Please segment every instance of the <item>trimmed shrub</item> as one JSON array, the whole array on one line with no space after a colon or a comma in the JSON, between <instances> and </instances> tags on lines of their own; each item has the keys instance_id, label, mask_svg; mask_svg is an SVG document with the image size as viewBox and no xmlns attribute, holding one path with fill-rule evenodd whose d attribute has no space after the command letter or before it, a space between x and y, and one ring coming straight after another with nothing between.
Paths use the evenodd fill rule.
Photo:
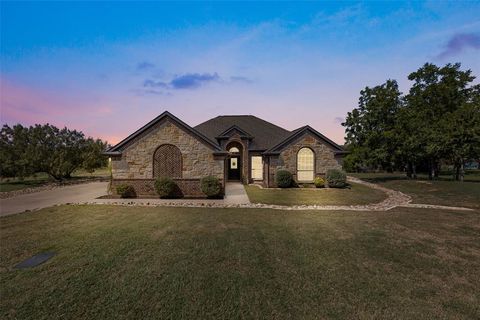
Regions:
<instances>
[{"instance_id":1,"label":"trimmed shrub","mask_svg":"<svg viewBox=\"0 0 480 320\"><path fill-rule=\"evenodd\" d=\"M324 179L320 177L316 177L314 180L314 184L316 188L321 188L325 187L325 181Z\"/></svg>"},{"instance_id":2,"label":"trimmed shrub","mask_svg":"<svg viewBox=\"0 0 480 320\"><path fill-rule=\"evenodd\" d=\"M160 197L165 199L172 198L177 198L181 197L181 193L179 188L177 184L170 178L169 178L163 177L165 178L160 178L156 179L155 184L154 182L155 190Z\"/></svg>"},{"instance_id":3,"label":"trimmed shrub","mask_svg":"<svg viewBox=\"0 0 480 320\"><path fill-rule=\"evenodd\" d=\"M137 196L136 192L133 186L126 184L121 184L116 187L116 191L118 195L119 194L121 198L136 198Z\"/></svg>"},{"instance_id":4,"label":"trimmed shrub","mask_svg":"<svg viewBox=\"0 0 480 320\"><path fill-rule=\"evenodd\" d=\"M292 186L293 184L293 178L292 173L286 170L278 170L276 176L276 183L278 187L283 188L288 188Z\"/></svg>"},{"instance_id":5,"label":"trimmed shrub","mask_svg":"<svg viewBox=\"0 0 480 320\"><path fill-rule=\"evenodd\" d=\"M201 179L201 189L204 194L209 198L221 198L222 196L222 186L220 180L217 178L212 176L208 176Z\"/></svg>"},{"instance_id":6,"label":"trimmed shrub","mask_svg":"<svg viewBox=\"0 0 480 320\"><path fill-rule=\"evenodd\" d=\"M343 171L336 169L328 169L326 173L326 179L328 183L328 187L333 188L343 188L347 186L346 179L346 173Z\"/></svg>"}]
</instances>

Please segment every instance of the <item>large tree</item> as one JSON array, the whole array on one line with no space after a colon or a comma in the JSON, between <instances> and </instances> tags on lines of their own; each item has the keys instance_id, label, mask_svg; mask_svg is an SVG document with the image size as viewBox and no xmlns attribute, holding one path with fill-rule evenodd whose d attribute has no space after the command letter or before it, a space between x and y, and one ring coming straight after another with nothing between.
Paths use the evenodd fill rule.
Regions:
<instances>
[{"instance_id":1,"label":"large tree","mask_svg":"<svg viewBox=\"0 0 480 320\"><path fill-rule=\"evenodd\" d=\"M408 79L414 82L406 98L406 106L414 117L415 126L411 127L409 134L413 135L418 140L417 144L422 145L429 170L429 177L432 178L438 174L438 164L441 159L450 157L452 152L450 141L455 138L451 135L462 128L463 124L455 121L460 111L469 101L472 90L469 86L475 77L471 75L471 70L464 71L460 70L461 64L448 64L441 68L427 62L424 66L409 75Z\"/></svg>"},{"instance_id":2,"label":"large tree","mask_svg":"<svg viewBox=\"0 0 480 320\"><path fill-rule=\"evenodd\" d=\"M427 63L416 71L410 74L408 78L413 84L407 95L402 97L395 80L389 80L384 84L371 88L366 88L361 91L358 107L348 114L345 122L346 142L351 153L344 161L350 170L361 165L389 170L394 167L406 167L408 176L416 177L416 168L419 166L428 168L429 177L433 178L437 175L440 162L448 162L454 166L456 179L463 179L463 165L468 159L480 159L480 85L471 85L475 78L470 70L462 71L459 64L450 64L440 67Z\"/></svg>"},{"instance_id":3,"label":"large tree","mask_svg":"<svg viewBox=\"0 0 480 320\"><path fill-rule=\"evenodd\" d=\"M397 114L402 105L401 93L395 80L388 80L384 84L371 88L367 87L360 92L358 107L348 114L345 121L342 125L346 127L346 143L349 148L350 152L346 159L347 163L351 160L362 159L364 165L372 167L381 167L387 169L393 169L395 160L395 152L397 140L395 136L395 126Z\"/></svg>"},{"instance_id":4,"label":"large tree","mask_svg":"<svg viewBox=\"0 0 480 320\"><path fill-rule=\"evenodd\" d=\"M70 178L72 173L78 168L83 167L89 171L106 165L106 158L100 153L106 148L106 143L100 140L95 140L91 138L86 138L82 132L66 128L60 129L49 124L32 126L28 128L18 124L11 127L5 124L0 133L0 151L1 157L0 172L2 176L18 176L23 177L30 174L38 172L45 172L55 179L59 180L66 178Z\"/></svg>"}]
</instances>

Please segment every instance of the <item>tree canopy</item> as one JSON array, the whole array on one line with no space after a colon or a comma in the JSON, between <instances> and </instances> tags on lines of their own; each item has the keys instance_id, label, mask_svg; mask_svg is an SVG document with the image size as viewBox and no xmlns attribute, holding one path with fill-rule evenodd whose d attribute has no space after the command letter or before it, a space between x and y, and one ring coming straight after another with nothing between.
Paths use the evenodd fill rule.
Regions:
<instances>
[{"instance_id":1,"label":"tree canopy","mask_svg":"<svg viewBox=\"0 0 480 320\"><path fill-rule=\"evenodd\" d=\"M462 71L459 63L439 67L431 63L427 63L407 77L414 82L407 95L401 95L396 80L387 80L384 84L371 88L367 87L360 92L358 107L347 114L346 121L341 125L345 126L347 147L351 153L347 157L345 163L349 170L356 170L361 167L380 168L388 171L397 168L406 168L409 174L415 175L417 166L427 168L431 178L437 176L440 162L448 162L456 168L456 179L463 179L463 165L468 159L480 159L480 85L473 85L474 77L471 70Z\"/></svg>"},{"instance_id":2,"label":"tree canopy","mask_svg":"<svg viewBox=\"0 0 480 320\"><path fill-rule=\"evenodd\" d=\"M0 131L0 174L4 177L22 177L39 172L44 172L58 180L71 177L72 173L79 168L83 168L90 172L97 168L106 166L106 159L101 153L108 144L99 139L87 138L82 132L65 128L61 129L49 124L26 127L18 124L13 126L4 125Z\"/></svg>"}]
</instances>

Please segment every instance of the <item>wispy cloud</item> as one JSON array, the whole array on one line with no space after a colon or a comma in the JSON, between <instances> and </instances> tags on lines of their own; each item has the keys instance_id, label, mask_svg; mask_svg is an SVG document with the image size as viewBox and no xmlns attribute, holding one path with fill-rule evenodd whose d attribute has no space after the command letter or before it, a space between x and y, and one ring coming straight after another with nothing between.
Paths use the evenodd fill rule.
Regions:
<instances>
[{"instance_id":1,"label":"wispy cloud","mask_svg":"<svg viewBox=\"0 0 480 320\"><path fill-rule=\"evenodd\" d=\"M445 45L442 52L437 57L441 59L457 55L463 51L468 48L480 49L480 35L472 33L460 33L452 36L449 40Z\"/></svg>"},{"instance_id":2,"label":"wispy cloud","mask_svg":"<svg viewBox=\"0 0 480 320\"><path fill-rule=\"evenodd\" d=\"M139 62L136 66L136 70L139 71L147 71L152 69L156 67L155 66L153 63L146 61L141 61L143 62Z\"/></svg>"},{"instance_id":3,"label":"wispy cloud","mask_svg":"<svg viewBox=\"0 0 480 320\"><path fill-rule=\"evenodd\" d=\"M247 83L251 83L254 82L250 79L246 77L240 76L231 76L230 79L231 82L238 82Z\"/></svg>"},{"instance_id":4,"label":"wispy cloud","mask_svg":"<svg viewBox=\"0 0 480 320\"><path fill-rule=\"evenodd\" d=\"M174 89L192 89L197 88L206 83L218 81L221 79L216 72L212 74L206 73L201 74L197 73L189 73L182 75L174 77L170 82L170 86Z\"/></svg>"},{"instance_id":5,"label":"wispy cloud","mask_svg":"<svg viewBox=\"0 0 480 320\"><path fill-rule=\"evenodd\" d=\"M212 82L227 84L242 82L243 83L252 83L252 80L243 76L231 76L225 79L219 76L217 72L212 73L187 73L180 75L176 75L170 80L166 82L164 81L159 81L151 79L145 79L143 83L143 94L162 94L162 90L175 90L196 89L208 83L214 83Z\"/></svg>"}]
</instances>

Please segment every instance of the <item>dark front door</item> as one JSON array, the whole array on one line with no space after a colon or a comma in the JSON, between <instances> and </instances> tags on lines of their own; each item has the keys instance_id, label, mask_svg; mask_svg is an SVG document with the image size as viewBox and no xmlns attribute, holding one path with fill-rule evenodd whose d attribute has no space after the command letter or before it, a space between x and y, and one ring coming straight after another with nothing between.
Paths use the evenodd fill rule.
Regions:
<instances>
[{"instance_id":1,"label":"dark front door","mask_svg":"<svg viewBox=\"0 0 480 320\"><path fill-rule=\"evenodd\" d=\"M232 156L232 157L228 159L228 180L240 180L241 176L240 169L241 168L240 157L238 156Z\"/></svg>"}]
</instances>

